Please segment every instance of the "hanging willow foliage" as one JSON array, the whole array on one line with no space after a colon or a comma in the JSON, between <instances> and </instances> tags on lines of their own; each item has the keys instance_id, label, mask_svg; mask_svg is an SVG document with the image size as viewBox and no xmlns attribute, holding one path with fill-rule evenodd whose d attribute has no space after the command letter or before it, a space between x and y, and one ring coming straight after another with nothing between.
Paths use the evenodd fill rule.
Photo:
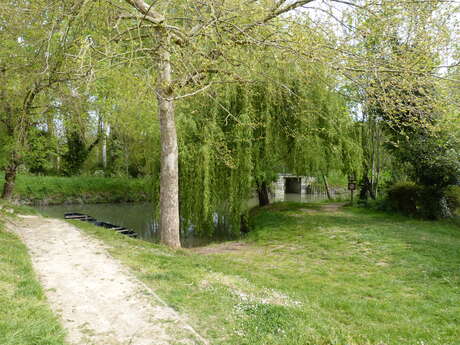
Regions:
<instances>
[{"instance_id":1,"label":"hanging willow foliage","mask_svg":"<svg viewBox=\"0 0 460 345\"><path fill-rule=\"evenodd\" d=\"M180 206L182 230L193 228L202 234L210 234L220 225L236 233L240 231L241 217L248 213L248 200L252 197L257 184L264 182L268 185L275 180L278 172L289 171L304 175L326 174L331 170L341 170L346 173L356 171L360 166L361 153L352 121L343 98L325 83L325 74L311 72L305 80L299 70L273 72L270 80L239 84L227 84L182 103L177 109L180 159L179 163L180 179ZM157 177L154 184L157 191L159 184ZM158 172L159 163L153 168Z\"/></svg>"}]
</instances>

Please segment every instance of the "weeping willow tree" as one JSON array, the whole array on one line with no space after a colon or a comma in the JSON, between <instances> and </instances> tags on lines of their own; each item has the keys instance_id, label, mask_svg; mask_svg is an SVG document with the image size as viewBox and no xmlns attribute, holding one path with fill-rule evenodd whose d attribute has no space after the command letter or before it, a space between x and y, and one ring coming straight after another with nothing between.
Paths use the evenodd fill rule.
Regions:
<instances>
[{"instance_id":1,"label":"weeping willow tree","mask_svg":"<svg viewBox=\"0 0 460 345\"><path fill-rule=\"evenodd\" d=\"M160 120L161 164L160 173L162 177L160 192L160 222L161 242L173 248L180 247L179 234L179 221L182 217L179 213L179 158L179 143L177 129L179 122L176 111L179 107L178 102L187 97L193 97L211 91L223 83L232 82L244 82L253 69L263 60L259 57L269 51L279 55L280 60L298 53L302 55L314 65L319 61L312 57L317 54L318 41L309 42L313 48L308 51L303 44L307 39L297 39L294 35L305 36L310 29L300 18L304 7L314 0L277 1L269 0L261 2L232 0L228 1L203 1L199 2L179 1L109 0L112 10L107 12L107 17L112 19L110 24L113 29L108 42L121 42L120 47L130 48L128 52L105 47L101 48L95 43L94 48L108 59L120 59L145 66L145 73L151 76L154 81L150 88L152 98L156 98L158 105L155 109ZM248 148L243 143L235 141L228 149L233 150L234 146L241 146L243 155ZM239 130L243 133L251 130L239 125L234 125L234 131ZM293 25L298 27L295 35ZM244 123L243 115L240 123Z\"/></svg>"},{"instance_id":2,"label":"weeping willow tree","mask_svg":"<svg viewBox=\"0 0 460 345\"><path fill-rule=\"evenodd\" d=\"M254 128L265 131L251 115L251 95L236 93L236 103L231 105L225 97L211 114L221 112L225 115L216 114L217 133L222 132L220 140L212 126L202 126L198 138L206 136L209 144L197 149L185 147L185 139L178 138L177 127L186 123L190 126L201 126L195 118L183 119L176 110L184 106L180 102L190 96L197 103L202 96L218 90L225 83L239 82L242 86L246 82L253 82L252 72L269 52L281 61L291 58L301 60L314 69L327 63L332 70L340 71L344 77L354 79L358 73L372 73L381 66L379 56L368 56L355 48L355 43L363 38L369 30L380 30L389 26L390 21L385 21L383 26L369 22L370 28L364 27L358 32L353 31L353 19L342 15L348 7L352 17L390 16L379 8L384 5L389 10L396 6L394 1L371 1L363 0L355 2L332 0L327 4L338 3L343 7L340 11L329 13L330 8L320 8L349 31L335 36L329 19L325 25L318 19L308 20L309 7L321 2L312 0L222 1L168 1L120 0L108 2L113 6L107 15L113 29L108 42L122 42L123 51L92 45L107 59L124 59L131 63L143 65L146 73L155 82L150 86L151 96L157 100L156 112L160 120L161 168L162 181L160 191L161 217L161 241L171 247L179 247L179 220L186 215L179 215L179 207L183 209L183 196L179 206L179 177L187 172L184 163L189 152L200 151L203 162L211 161L216 154L206 153L208 145L214 153L217 147L227 163L221 173L211 169L202 172L204 180L214 181L219 176L226 176L228 185L236 175L227 174L227 165L243 166L246 159L251 160L255 151L264 156L264 151L252 140ZM293 130L289 142L290 166L300 170L321 168L325 172L344 161L354 164L349 153L357 150L350 141L344 139L329 146L331 135L335 132L346 138L351 128L342 129L339 121L311 121L294 117L293 121L307 129L315 129L318 135L312 136ZM332 105L319 107L315 112L323 113L342 109L341 102L329 96ZM252 173L242 176L252 183L257 174L260 182L268 177L256 173L267 171L261 166L249 168ZM217 200L214 189L202 188L200 192L205 193L204 200ZM224 110L222 106L226 108L243 107L244 111L231 122L233 112ZM417 7L404 11L402 17L417 17ZM328 39L318 40L314 32L325 32ZM229 194L224 204L234 206L233 194ZM327 155L329 164L319 158L308 159L304 157L322 157ZM331 126L331 134L319 130ZM209 207L204 207L205 214L212 214ZM193 139L197 140L192 133L185 133ZM235 196L245 191L236 189ZM317 154L328 147L324 155ZM179 172L179 164L184 172Z\"/></svg>"},{"instance_id":3,"label":"weeping willow tree","mask_svg":"<svg viewBox=\"0 0 460 345\"><path fill-rule=\"evenodd\" d=\"M360 167L361 152L351 117L344 99L334 88L337 81L327 75L325 70L308 71L295 64L283 64L279 69L271 68L269 80L256 80L243 84L225 84L179 105L177 109L177 119L180 156L179 169L181 226L183 230L192 226L199 232L210 233L223 224L236 233L240 231L242 220L248 212L248 201L257 190L260 206L268 203L268 189L279 173L288 169L299 174L321 174L325 176L332 170L341 170L346 173L354 171ZM159 159L154 168L155 186L159 190ZM268 67L261 63L260 69Z\"/></svg>"},{"instance_id":4,"label":"weeping willow tree","mask_svg":"<svg viewBox=\"0 0 460 345\"><path fill-rule=\"evenodd\" d=\"M339 170L346 174L353 174L359 171L362 158L362 153L359 143L354 122L350 114L348 105L345 98L334 87L334 80L327 78L323 75L319 75L318 79L309 78L309 83L298 89L298 94L304 100L299 106L298 112L291 113L290 117L296 117L290 121L297 124L289 128L290 133L286 138L287 142L285 154L288 158L287 165L290 170L300 175L310 174L323 176L327 176L330 172ZM325 80L329 83L324 84Z\"/></svg>"}]
</instances>

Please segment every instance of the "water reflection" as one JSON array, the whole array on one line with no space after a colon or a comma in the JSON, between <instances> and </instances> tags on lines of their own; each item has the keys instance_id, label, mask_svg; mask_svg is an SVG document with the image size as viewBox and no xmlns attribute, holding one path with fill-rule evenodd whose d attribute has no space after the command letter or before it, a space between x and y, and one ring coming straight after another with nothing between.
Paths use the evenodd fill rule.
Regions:
<instances>
[{"instance_id":1,"label":"water reflection","mask_svg":"<svg viewBox=\"0 0 460 345\"><path fill-rule=\"evenodd\" d=\"M56 218L63 218L64 213L71 212L76 212L88 214L99 220L126 227L133 230L139 234L139 238L149 241L155 242L159 242L159 231L157 222L155 222L152 209L153 209L152 203L143 203L96 204L43 206L38 206L35 208L45 215ZM211 242L222 241L234 239L235 235L224 226L220 226L218 231L215 232L211 238L202 237L197 235L192 226L181 233L181 242L183 247L193 247L205 245ZM285 194L284 201L307 202L322 201L328 198L324 195L320 194L316 195L308 194ZM258 205L257 197L247 201L250 208Z\"/></svg>"},{"instance_id":2,"label":"water reflection","mask_svg":"<svg viewBox=\"0 0 460 345\"><path fill-rule=\"evenodd\" d=\"M143 203L87 204L38 206L35 208L41 213L46 216L57 218L63 218L65 212L77 212L90 215L98 220L107 222L125 227L133 230L139 234L139 238L153 242L159 242L159 229L158 224L154 219L152 203ZM233 239L234 236L227 231L218 231L212 238L208 238L196 235L191 226L181 233L181 243L183 247L194 247L204 245L214 241L221 241Z\"/></svg>"}]
</instances>

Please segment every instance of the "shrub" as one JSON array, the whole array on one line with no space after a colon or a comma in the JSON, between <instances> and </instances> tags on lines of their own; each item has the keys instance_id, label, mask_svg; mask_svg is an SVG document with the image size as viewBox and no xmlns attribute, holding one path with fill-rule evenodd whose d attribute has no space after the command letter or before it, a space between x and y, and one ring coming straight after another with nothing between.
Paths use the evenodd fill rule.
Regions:
<instances>
[{"instance_id":1,"label":"shrub","mask_svg":"<svg viewBox=\"0 0 460 345\"><path fill-rule=\"evenodd\" d=\"M383 205L385 209L399 212L406 215L418 215L427 219L436 219L452 217L458 207L460 208L460 186L452 186L446 189L440 188L436 186L421 186L411 182L400 182L391 186L387 192L387 197Z\"/></svg>"},{"instance_id":2,"label":"shrub","mask_svg":"<svg viewBox=\"0 0 460 345\"><path fill-rule=\"evenodd\" d=\"M452 186L447 189L445 195L449 209L453 212L460 208L460 186Z\"/></svg>"},{"instance_id":3,"label":"shrub","mask_svg":"<svg viewBox=\"0 0 460 345\"><path fill-rule=\"evenodd\" d=\"M387 192L387 199L390 206L394 211L397 211L407 215L413 215L417 214L417 204L418 196L420 192L420 187L412 182L398 182L390 187Z\"/></svg>"},{"instance_id":4,"label":"shrub","mask_svg":"<svg viewBox=\"0 0 460 345\"><path fill-rule=\"evenodd\" d=\"M447 200L445 196L445 188L441 189L435 186L424 186L420 188L418 196L419 213L422 218L434 220L442 218L448 218L452 216L450 209L447 203Z\"/></svg>"}]
</instances>

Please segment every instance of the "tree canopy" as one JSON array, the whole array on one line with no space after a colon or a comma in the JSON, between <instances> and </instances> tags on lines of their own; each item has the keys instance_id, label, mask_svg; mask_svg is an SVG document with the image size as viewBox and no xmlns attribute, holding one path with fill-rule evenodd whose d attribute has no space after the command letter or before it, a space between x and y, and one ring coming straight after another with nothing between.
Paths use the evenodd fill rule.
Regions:
<instances>
[{"instance_id":1,"label":"tree canopy","mask_svg":"<svg viewBox=\"0 0 460 345\"><path fill-rule=\"evenodd\" d=\"M443 1L369 1L265 0L261 2L232 0L195 2L185 1L102 0L98 1L4 1L0 6L0 133L0 163L5 169L4 199L11 197L17 172L22 169L41 174L89 174L151 176L152 196L160 222L162 243L178 248L180 228L194 227L203 232L212 232L222 221L237 232L248 210L247 200L256 192L262 205L267 203L270 185L281 171L326 178L331 172L359 176L362 198L377 198L382 185L382 173L387 172L388 180L409 179L425 187L427 193L439 192L437 204L443 204L444 191L459 181L458 46L458 5Z\"/></svg>"}]
</instances>

